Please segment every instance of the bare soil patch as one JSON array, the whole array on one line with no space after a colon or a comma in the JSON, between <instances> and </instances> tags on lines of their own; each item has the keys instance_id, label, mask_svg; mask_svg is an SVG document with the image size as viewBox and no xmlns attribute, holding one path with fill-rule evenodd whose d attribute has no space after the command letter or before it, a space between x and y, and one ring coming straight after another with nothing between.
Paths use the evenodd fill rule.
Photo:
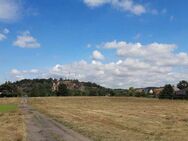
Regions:
<instances>
[{"instance_id":1,"label":"bare soil patch","mask_svg":"<svg viewBox=\"0 0 188 141\"><path fill-rule=\"evenodd\" d=\"M91 140L83 136L78 133L74 132L73 130L69 129L60 123L57 122L45 115L37 111L30 106L26 104L21 107L24 114L27 128L27 141L89 141Z\"/></svg>"}]
</instances>

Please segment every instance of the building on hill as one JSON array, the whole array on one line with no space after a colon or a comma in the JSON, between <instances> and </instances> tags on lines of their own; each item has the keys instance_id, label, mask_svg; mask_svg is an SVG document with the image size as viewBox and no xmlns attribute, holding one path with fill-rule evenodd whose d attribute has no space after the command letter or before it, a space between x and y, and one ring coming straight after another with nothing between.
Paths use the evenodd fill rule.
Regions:
<instances>
[{"instance_id":1,"label":"building on hill","mask_svg":"<svg viewBox=\"0 0 188 141\"><path fill-rule=\"evenodd\" d=\"M81 83L79 81L73 80L65 80L63 83L68 87L66 88L73 89L80 89L81 87Z\"/></svg>"},{"instance_id":2,"label":"building on hill","mask_svg":"<svg viewBox=\"0 0 188 141\"><path fill-rule=\"evenodd\" d=\"M60 84L60 81L59 80L55 80L53 81L52 90L53 92L58 91L58 88Z\"/></svg>"},{"instance_id":3,"label":"building on hill","mask_svg":"<svg viewBox=\"0 0 188 141\"><path fill-rule=\"evenodd\" d=\"M83 89L82 83L78 82L80 81L72 80L55 80L53 81L52 90L53 92L58 91L59 85L63 83L64 84L65 84L68 89L81 90Z\"/></svg>"}]
</instances>

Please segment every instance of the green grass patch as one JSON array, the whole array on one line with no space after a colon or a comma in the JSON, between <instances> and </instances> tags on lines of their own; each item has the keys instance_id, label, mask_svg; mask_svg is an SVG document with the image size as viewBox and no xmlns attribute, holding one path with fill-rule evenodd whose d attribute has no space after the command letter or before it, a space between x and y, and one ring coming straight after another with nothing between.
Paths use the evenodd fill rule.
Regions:
<instances>
[{"instance_id":1,"label":"green grass patch","mask_svg":"<svg viewBox=\"0 0 188 141\"><path fill-rule=\"evenodd\" d=\"M15 111L17 109L17 105L11 104L2 104L4 105L0 105L0 112L6 112Z\"/></svg>"}]
</instances>

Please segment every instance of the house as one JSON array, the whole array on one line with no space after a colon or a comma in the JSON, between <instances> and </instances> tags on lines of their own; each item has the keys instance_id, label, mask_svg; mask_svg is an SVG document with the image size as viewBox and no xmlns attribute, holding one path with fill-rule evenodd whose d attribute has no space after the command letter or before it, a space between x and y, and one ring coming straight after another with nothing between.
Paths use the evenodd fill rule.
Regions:
<instances>
[{"instance_id":1,"label":"house","mask_svg":"<svg viewBox=\"0 0 188 141\"><path fill-rule=\"evenodd\" d=\"M144 89L142 88L136 88L135 91L139 93L145 92L144 91Z\"/></svg>"},{"instance_id":2,"label":"house","mask_svg":"<svg viewBox=\"0 0 188 141\"><path fill-rule=\"evenodd\" d=\"M153 91L156 96L159 96L161 92L164 88L162 87L157 87L159 88L154 88Z\"/></svg>"},{"instance_id":3,"label":"house","mask_svg":"<svg viewBox=\"0 0 188 141\"><path fill-rule=\"evenodd\" d=\"M135 91L137 92L141 92L139 93L144 92L146 94L155 95L159 95L163 89L163 87L148 87L144 88L136 88Z\"/></svg>"},{"instance_id":4,"label":"house","mask_svg":"<svg viewBox=\"0 0 188 141\"><path fill-rule=\"evenodd\" d=\"M146 87L148 88L144 88L144 93L147 94L154 94L154 91L155 87Z\"/></svg>"},{"instance_id":5,"label":"house","mask_svg":"<svg viewBox=\"0 0 188 141\"><path fill-rule=\"evenodd\" d=\"M174 98L177 99L183 99L188 98L188 88L184 88L186 89L179 90L179 89L175 91L175 93Z\"/></svg>"},{"instance_id":6,"label":"house","mask_svg":"<svg viewBox=\"0 0 188 141\"><path fill-rule=\"evenodd\" d=\"M148 88L144 88L144 93L155 97L159 97L159 96L161 92L164 88L162 87L146 87Z\"/></svg>"},{"instance_id":7,"label":"house","mask_svg":"<svg viewBox=\"0 0 188 141\"><path fill-rule=\"evenodd\" d=\"M187 91L188 93L188 88L184 88L186 89L176 91L176 93L175 91L176 95L186 95Z\"/></svg>"},{"instance_id":8,"label":"house","mask_svg":"<svg viewBox=\"0 0 188 141\"><path fill-rule=\"evenodd\" d=\"M175 92L181 90L175 86L173 86L174 93Z\"/></svg>"}]
</instances>

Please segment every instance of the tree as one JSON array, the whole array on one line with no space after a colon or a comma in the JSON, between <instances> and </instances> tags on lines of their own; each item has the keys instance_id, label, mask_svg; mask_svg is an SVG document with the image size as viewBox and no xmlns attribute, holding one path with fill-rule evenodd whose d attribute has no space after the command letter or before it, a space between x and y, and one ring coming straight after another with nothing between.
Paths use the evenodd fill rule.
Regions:
<instances>
[{"instance_id":1,"label":"tree","mask_svg":"<svg viewBox=\"0 0 188 141\"><path fill-rule=\"evenodd\" d=\"M177 84L177 87L182 90L183 89L188 88L188 82L184 80L183 80L181 81Z\"/></svg>"},{"instance_id":2,"label":"tree","mask_svg":"<svg viewBox=\"0 0 188 141\"><path fill-rule=\"evenodd\" d=\"M160 99L172 99L174 94L174 89L173 88L169 83L167 86L166 84L163 90L162 90L159 96Z\"/></svg>"},{"instance_id":3,"label":"tree","mask_svg":"<svg viewBox=\"0 0 188 141\"><path fill-rule=\"evenodd\" d=\"M135 96L136 92L134 88L132 87L130 87L128 91L128 95L131 96Z\"/></svg>"},{"instance_id":4,"label":"tree","mask_svg":"<svg viewBox=\"0 0 188 141\"><path fill-rule=\"evenodd\" d=\"M186 94L185 99L188 99L188 91L186 91Z\"/></svg>"},{"instance_id":5,"label":"tree","mask_svg":"<svg viewBox=\"0 0 188 141\"><path fill-rule=\"evenodd\" d=\"M57 96L68 96L68 92L67 87L65 84L61 83L58 87L58 89L56 93Z\"/></svg>"},{"instance_id":6,"label":"tree","mask_svg":"<svg viewBox=\"0 0 188 141\"><path fill-rule=\"evenodd\" d=\"M1 97L16 97L20 94L18 94L18 89L17 88L13 83L9 82L6 82L0 86L0 91L2 92Z\"/></svg>"}]
</instances>

